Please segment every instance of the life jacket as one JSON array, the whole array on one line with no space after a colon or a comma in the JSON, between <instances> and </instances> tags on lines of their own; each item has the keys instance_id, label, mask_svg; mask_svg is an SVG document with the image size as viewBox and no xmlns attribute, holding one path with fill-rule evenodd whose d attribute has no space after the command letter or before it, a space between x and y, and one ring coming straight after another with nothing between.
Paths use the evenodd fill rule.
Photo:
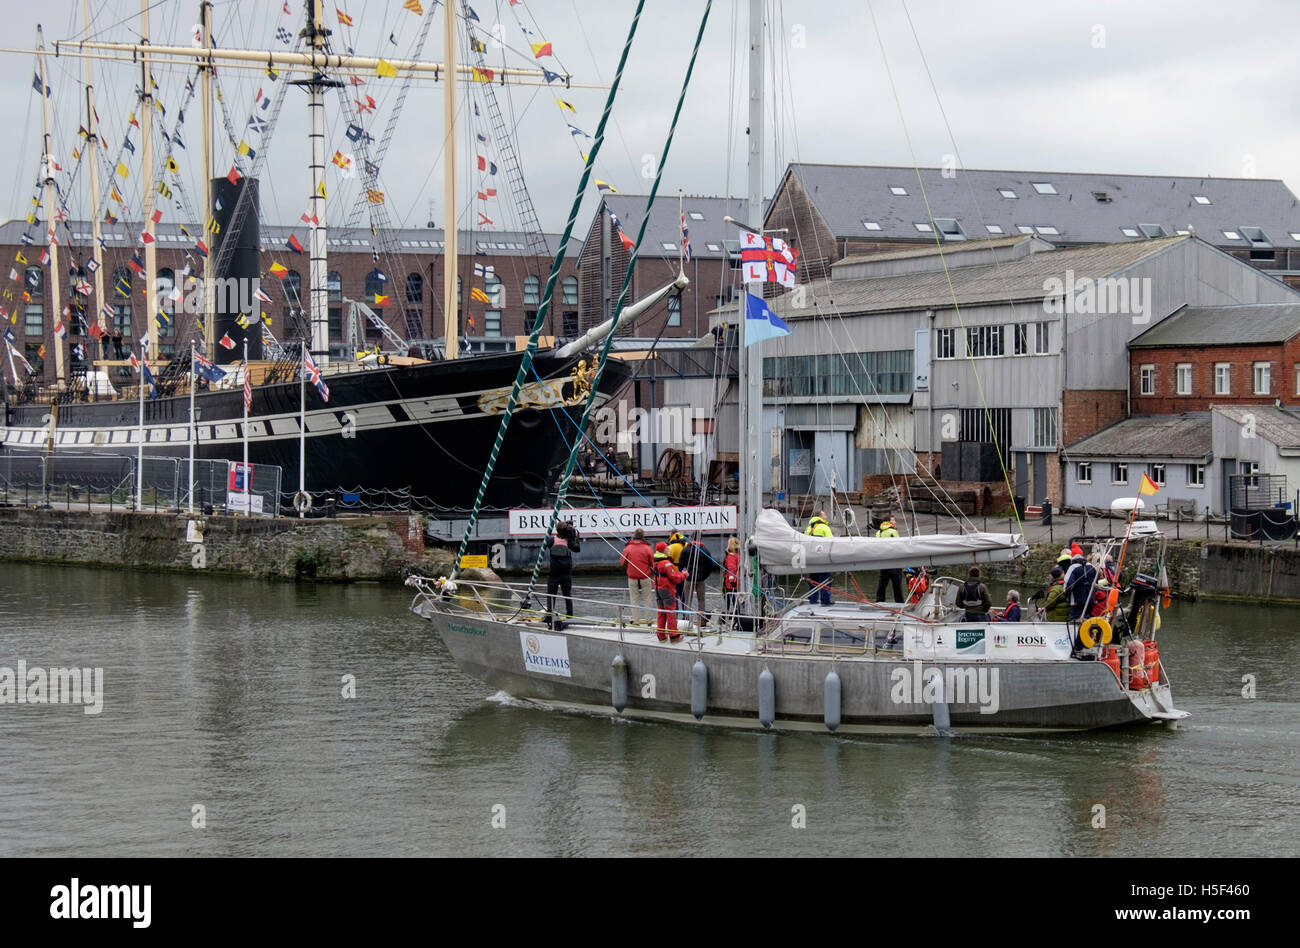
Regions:
<instances>
[{"instance_id":1,"label":"life jacket","mask_svg":"<svg viewBox=\"0 0 1300 948\"><path fill-rule=\"evenodd\" d=\"M829 537L833 537L829 524L823 518L814 516L810 519L805 531L806 535Z\"/></svg>"},{"instance_id":2,"label":"life jacket","mask_svg":"<svg viewBox=\"0 0 1300 948\"><path fill-rule=\"evenodd\" d=\"M555 537L550 548L550 576L566 576L572 573L573 562L572 551L567 540L561 537Z\"/></svg>"},{"instance_id":3,"label":"life jacket","mask_svg":"<svg viewBox=\"0 0 1300 948\"><path fill-rule=\"evenodd\" d=\"M657 552L654 555L655 590L675 590L677 584L681 583L685 577L676 567L668 554Z\"/></svg>"},{"instance_id":4,"label":"life jacket","mask_svg":"<svg viewBox=\"0 0 1300 948\"><path fill-rule=\"evenodd\" d=\"M1089 614L1091 616L1102 616L1107 610L1107 604L1109 589L1095 589L1092 595L1092 605Z\"/></svg>"},{"instance_id":5,"label":"life jacket","mask_svg":"<svg viewBox=\"0 0 1300 948\"><path fill-rule=\"evenodd\" d=\"M727 553L724 562L723 589L727 592L735 592L738 588L739 553Z\"/></svg>"},{"instance_id":6,"label":"life jacket","mask_svg":"<svg viewBox=\"0 0 1300 948\"><path fill-rule=\"evenodd\" d=\"M669 538L668 550L668 554L675 565L680 565L680 557L687 545L686 538L679 533L675 533Z\"/></svg>"},{"instance_id":7,"label":"life jacket","mask_svg":"<svg viewBox=\"0 0 1300 948\"><path fill-rule=\"evenodd\" d=\"M986 613L988 609L980 592L981 583L967 583L963 585L960 595L961 605L966 611Z\"/></svg>"},{"instance_id":8,"label":"life jacket","mask_svg":"<svg viewBox=\"0 0 1300 948\"><path fill-rule=\"evenodd\" d=\"M888 527L882 526L876 533L876 538L897 538L900 536L895 527L890 526Z\"/></svg>"},{"instance_id":9,"label":"life jacket","mask_svg":"<svg viewBox=\"0 0 1300 948\"><path fill-rule=\"evenodd\" d=\"M912 582L909 586L910 595L909 602L917 604L928 589L928 578L923 574L919 574Z\"/></svg>"}]
</instances>

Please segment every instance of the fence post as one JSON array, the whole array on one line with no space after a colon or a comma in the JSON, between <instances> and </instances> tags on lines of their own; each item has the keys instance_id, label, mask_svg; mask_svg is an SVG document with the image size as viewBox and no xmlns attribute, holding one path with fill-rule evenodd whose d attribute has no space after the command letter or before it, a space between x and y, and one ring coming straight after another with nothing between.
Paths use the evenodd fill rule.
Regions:
<instances>
[{"instance_id":1,"label":"fence post","mask_svg":"<svg viewBox=\"0 0 1300 948\"><path fill-rule=\"evenodd\" d=\"M1207 503L1205 520L1206 526L1206 539L1208 540L1210 536L1210 528L1211 508Z\"/></svg>"}]
</instances>

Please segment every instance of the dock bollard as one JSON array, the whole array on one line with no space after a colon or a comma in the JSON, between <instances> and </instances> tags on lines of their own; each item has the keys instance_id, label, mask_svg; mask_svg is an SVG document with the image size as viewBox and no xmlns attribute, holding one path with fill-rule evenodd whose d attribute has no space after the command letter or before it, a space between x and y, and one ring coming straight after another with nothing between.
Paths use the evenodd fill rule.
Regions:
<instances>
[{"instance_id":1,"label":"dock bollard","mask_svg":"<svg viewBox=\"0 0 1300 948\"><path fill-rule=\"evenodd\" d=\"M951 725L949 708L947 704L943 674L940 669L931 669L929 679L933 683L934 693L934 699L932 703L932 714L934 727L941 733L950 732Z\"/></svg>"},{"instance_id":2,"label":"dock bollard","mask_svg":"<svg viewBox=\"0 0 1300 948\"><path fill-rule=\"evenodd\" d=\"M697 660L694 664L691 671L691 711L696 720L700 720L704 716L707 705L707 670L702 660Z\"/></svg>"},{"instance_id":3,"label":"dock bollard","mask_svg":"<svg viewBox=\"0 0 1300 948\"><path fill-rule=\"evenodd\" d=\"M826 726L832 733L836 731L841 721L841 680L836 671L832 670L826 676L824 684L824 721Z\"/></svg>"},{"instance_id":4,"label":"dock bollard","mask_svg":"<svg viewBox=\"0 0 1300 948\"><path fill-rule=\"evenodd\" d=\"M764 728L771 728L774 722L775 712L774 677L768 668L764 667L758 678L758 714L760 722Z\"/></svg>"},{"instance_id":5,"label":"dock bollard","mask_svg":"<svg viewBox=\"0 0 1300 948\"><path fill-rule=\"evenodd\" d=\"M628 695L627 674L627 664L623 656L620 654L615 656L611 663L611 705L620 713L626 708Z\"/></svg>"}]
</instances>

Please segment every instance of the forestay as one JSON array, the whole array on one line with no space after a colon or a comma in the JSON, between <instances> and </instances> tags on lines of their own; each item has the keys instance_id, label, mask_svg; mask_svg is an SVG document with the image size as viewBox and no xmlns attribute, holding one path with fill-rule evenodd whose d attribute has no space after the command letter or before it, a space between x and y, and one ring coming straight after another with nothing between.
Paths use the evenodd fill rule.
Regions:
<instances>
[{"instance_id":1,"label":"forestay","mask_svg":"<svg viewBox=\"0 0 1300 948\"><path fill-rule=\"evenodd\" d=\"M823 572L869 570L964 563L1009 561L1027 552L1027 547L1021 535L1002 533L945 534L889 538L810 536L792 529L779 512L766 508L758 516L753 537L762 567L773 575L784 575Z\"/></svg>"}]
</instances>

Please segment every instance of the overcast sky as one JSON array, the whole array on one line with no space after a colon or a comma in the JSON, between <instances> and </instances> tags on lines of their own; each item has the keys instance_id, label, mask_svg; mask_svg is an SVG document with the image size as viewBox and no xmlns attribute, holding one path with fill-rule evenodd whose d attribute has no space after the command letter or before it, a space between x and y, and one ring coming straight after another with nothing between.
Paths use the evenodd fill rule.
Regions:
<instances>
[{"instance_id":1,"label":"overcast sky","mask_svg":"<svg viewBox=\"0 0 1300 948\"><path fill-rule=\"evenodd\" d=\"M1300 128L1295 37L1300 35L1300 3L1276 2L1042 2L1038 0L877 0L769 2L778 84L767 119L767 193L788 161L934 166L955 153L964 167L1281 178L1300 188ZM745 194L745 0L716 0L660 193ZM645 193L651 182L642 175L662 149L704 4L682 0L648 0L596 173L626 193ZM586 82L610 82L635 4L620 0L475 0L473 5L486 32L500 22L510 67L538 63ZM495 88L516 115L523 171L545 231L562 230L582 166L566 121L594 134L606 92L544 88ZM421 227L430 217L443 226L441 84L414 82L382 167L381 186L392 223ZM40 100L31 87L33 56L8 52L0 119L9 133L0 157L5 217L23 217L30 207L41 151ZM305 93L290 87L263 173L263 220L295 224L309 197ZM338 0L355 25L341 30L326 0L334 48L395 57L410 56L421 19L394 0ZM274 38L279 25L301 28L301 1L291 0L289 17L275 0L227 0L215 3L215 36L219 45L285 49ZM7 44L28 48L43 17L47 42L81 38L81 2L0 0ZM66 170L84 117L83 60L50 58L56 129L54 152ZM345 136L347 103L368 92L380 105L365 127L380 138L397 99L400 80L375 78L330 94L327 148L361 157ZM96 96L104 134L115 157L126 129L139 67L96 61ZM518 226L519 212L508 200L474 201L481 180L471 166L482 147L469 134L460 147L462 226L482 207L497 226ZM260 72L229 72L220 80L236 133L261 150L262 136L245 127L257 88L276 89ZM199 3L162 0L150 7L153 43L189 45ZM100 40L133 41L139 30L139 3L95 0L92 33ZM199 109L195 101L183 125L182 179L193 195L199 180ZM358 198L358 179L343 180L329 167L330 223L342 222ZM184 67L156 67L169 130L184 92ZM84 171L71 190L70 211L78 218L90 210ZM138 218L141 174L136 151L124 189ZM526 42L542 37L552 42L556 57L532 61ZM441 24L435 22L422 58L442 59ZM481 87L462 85L461 112L475 100L486 117ZM582 237L596 200L592 187L575 230ZM218 149L218 172L230 167L229 141ZM502 166L500 142L493 141L485 155ZM494 179L503 197L509 192L504 170ZM559 109L556 97L574 104L576 115ZM922 50L932 72L937 97L920 59ZM885 66L887 60L901 105L902 119ZM516 16L539 36L525 37ZM165 221L182 217L165 204Z\"/></svg>"}]
</instances>

